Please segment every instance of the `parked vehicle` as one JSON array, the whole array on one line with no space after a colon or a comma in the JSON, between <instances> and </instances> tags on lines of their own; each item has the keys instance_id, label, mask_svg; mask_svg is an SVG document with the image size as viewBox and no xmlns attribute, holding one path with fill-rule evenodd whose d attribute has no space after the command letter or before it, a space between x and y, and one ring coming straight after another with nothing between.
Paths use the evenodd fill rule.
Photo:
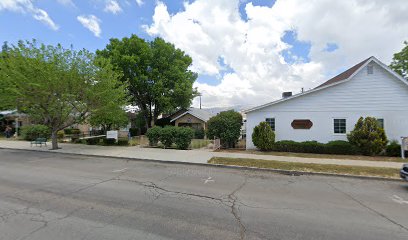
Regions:
<instances>
[{"instance_id":1,"label":"parked vehicle","mask_svg":"<svg viewBox=\"0 0 408 240\"><path fill-rule=\"evenodd\" d=\"M401 170L400 171L400 177L405 180L408 181L408 164L404 164Z\"/></svg>"}]
</instances>

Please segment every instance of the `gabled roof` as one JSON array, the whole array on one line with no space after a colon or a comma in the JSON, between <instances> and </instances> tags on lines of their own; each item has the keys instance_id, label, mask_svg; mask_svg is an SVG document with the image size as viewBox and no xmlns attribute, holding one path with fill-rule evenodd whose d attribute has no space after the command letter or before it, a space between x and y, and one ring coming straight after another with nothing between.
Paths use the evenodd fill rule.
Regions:
<instances>
[{"instance_id":1,"label":"gabled roof","mask_svg":"<svg viewBox=\"0 0 408 240\"><path fill-rule=\"evenodd\" d=\"M363 65L369 60L373 57L370 57L357 64L343 72L332 78L320 85L315 88L319 88L328 85L345 80L347 79L357 71Z\"/></svg>"},{"instance_id":2,"label":"gabled roof","mask_svg":"<svg viewBox=\"0 0 408 240\"><path fill-rule=\"evenodd\" d=\"M210 118L214 116L213 114L202 109L196 108L188 108L190 109L186 109L183 111L179 111L171 116L171 122L172 122L187 114L190 114L195 117L205 122L207 122Z\"/></svg>"},{"instance_id":3,"label":"gabled roof","mask_svg":"<svg viewBox=\"0 0 408 240\"><path fill-rule=\"evenodd\" d=\"M398 74L391 69L383 63L373 56L369 58L350 68L336 76L332 78L315 88L305 92L293 95L290 97L280 99L260 106L245 110L244 112L247 113L267 107L272 105L305 95L331 87L348 81L351 79L362 69L369 63L373 61L387 71L392 75L404 83L408 88L408 81Z\"/></svg>"}]
</instances>

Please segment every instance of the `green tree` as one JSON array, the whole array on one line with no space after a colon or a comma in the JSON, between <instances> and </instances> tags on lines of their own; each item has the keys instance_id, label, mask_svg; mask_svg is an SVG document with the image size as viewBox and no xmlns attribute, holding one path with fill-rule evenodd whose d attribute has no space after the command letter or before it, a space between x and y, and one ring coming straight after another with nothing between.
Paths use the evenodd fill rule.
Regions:
<instances>
[{"instance_id":1,"label":"green tree","mask_svg":"<svg viewBox=\"0 0 408 240\"><path fill-rule=\"evenodd\" d=\"M275 134L269 124L265 122L261 122L259 125L254 128L252 135L252 140L255 146L262 151L265 151L272 150L275 140Z\"/></svg>"},{"instance_id":2,"label":"green tree","mask_svg":"<svg viewBox=\"0 0 408 240\"><path fill-rule=\"evenodd\" d=\"M392 69L403 77L407 79L408 79L408 41L406 41L404 42L405 46L400 52L394 54L393 59L390 65L391 70Z\"/></svg>"},{"instance_id":3,"label":"green tree","mask_svg":"<svg viewBox=\"0 0 408 240\"><path fill-rule=\"evenodd\" d=\"M209 119L208 123L208 136L210 139L215 137L220 139L223 147L228 148L234 147L239 138L241 134L242 118L241 114L232 110L222 112L215 116Z\"/></svg>"},{"instance_id":4,"label":"green tree","mask_svg":"<svg viewBox=\"0 0 408 240\"><path fill-rule=\"evenodd\" d=\"M353 131L350 132L347 136L350 143L359 148L360 151L365 155L374 155L379 153L383 151L386 147L388 141L384 129L380 127L376 118L370 117L365 117L367 118L360 117L355 126Z\"/></svg>"},{"instance_id":5,"label":"green tree","mask_svg":"<svg viewBox=\"0 0 408 240\"><path fill-rule=\"evenodd\" d=\"M0 94L0 103L6 103L29 115L31 119L50 128L52 143L52 149L58 149L57 135L58 131L74 124L83 122L94 113L105 106L120 106L125 104L125 89L117 79L121 76L115 72L107 60L95 58L93 54L85 50L76 51L64 48L60 45L54 46L39 44L35 40L26 42L20 41L17 46L12 46L1 53L0 62L0 85L3 85L7 94Z\"/></svg>"},{"instance_id":6,"label":"green tree","mask_svg":"<svg viewBox=\"0 0 408 240\"><path fill-rule=\"evenodd\" d=\"M174 112L176 109L189 107L193 98L197 95L197 91L193 88L193 84L198 75L189 70L192 63L192 59L179 49L159 38L154 39L154 41L148 42L134 35L120 39L112 38L104 50L97 50L97 55L110 60L114 67L123 74L121 81L126 83L129 96L131 97L131 103L139 108L145 119L146 127L151 127L153 122L155 122L160 114Z\"/></svg>"},{"instance_id":7,"label":"green tree","mask_svg":"<svg viewBox=\"0 0 408 240\"><path fill-rule=\"evenodd\" d=\"M112 129L123 127L127 126L129 122L129 119L126 112L123 110L121 106L113 105L109 106L105 106L100 108L93 111L91 116L89 120L89 123L93 126L100 126L104 132L108 131Z\"/></svg>"}]
</instances>

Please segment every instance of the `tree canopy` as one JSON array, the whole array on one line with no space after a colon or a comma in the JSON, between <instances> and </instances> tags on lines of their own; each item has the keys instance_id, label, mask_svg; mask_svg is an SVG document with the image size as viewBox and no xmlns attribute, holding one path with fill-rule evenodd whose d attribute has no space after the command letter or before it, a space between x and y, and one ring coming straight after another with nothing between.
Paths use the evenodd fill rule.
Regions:
<instances>
[{"instance_id":1,"label":"tree canopy","mask_svg":"<svg viewBox=\"0 0 408 240\"><path fill-rule=\"evenodd\" d=\"M21 41L15 46L3 48L0 58L0 81L1 85L0 104L4 107L13 107L28 114L32 120L50 127L52 135L53 149L58 148L56 132L74 124L83 122L90 116L106 106L123 106L126 102L125 89L118 80L121 76L112 67L107 59L99 59L87 50L76 51L71 49L65 49L60 45L54 46L39 44L35 40L25 42Z\"/></svg>"},{"instance_id":2,"label":"tree canopy","mask_svg":"<svg viewBox=\"0 0 408 240\"><path fill-rule=\"evenodd\" d=\"M198 75L188 69L192 63L192 59L179 49L176 49L172 44L165 42L162 38L157 38L150 42L146 41L134 35L120 39L112 38L105 49L96 52L99 57L109 59L116 69L122 73L121 81L126 83L129 96L133 105L138 106L146 121L147 127L151 127L152 123L156 121L159 115L163 113L170 113L179 108L186 108L190 106L192 100L198 92L192 87Z\"/></svg>"},{"instance_id":3,"label":"tree canopy","mask_svg":"<svg viewBox=\"0 0 408 240\"><path fill-rule=\"evenodd\" d=\"M406 79L408 79L408 41L406 41L404 42L405 46L400 52L394 54L393 59L390 65L390 69L391 68L396 72Z\"/></svg>"},{"instance_id":4,"label":"tree canopy","mask_svg":"<svg viewBox=\"0 0 408 240\"><path fill-rule=\"evenodd\" d=\"M222 112L215 116L209 119L208 123L208 136L210 139L214 138L220 138L221 144L226 148L234 147L239 138L241 134L242 118L241 114L232 110Z\"/></svg>"}]
</instances>

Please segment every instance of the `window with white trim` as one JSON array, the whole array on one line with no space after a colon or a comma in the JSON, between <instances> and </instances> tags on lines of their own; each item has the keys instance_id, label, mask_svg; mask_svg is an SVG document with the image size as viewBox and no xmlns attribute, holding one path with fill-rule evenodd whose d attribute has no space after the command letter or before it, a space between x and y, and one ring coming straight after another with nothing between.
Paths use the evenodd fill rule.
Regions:
<instances>
[{"instance_id":1,"label":"window with white trim","mask_svg":"<svg viewBox=\"0 0 408 240\"><path fill-rule=\"evenodd\" d=\"M334 122L334 133L337 134L345 134L346 132L346 119L334 119L333 124Z\"/></svg>"},{"instance_id":2,"label":"window with white trim","mask_svg":"<svg viewBox=\"0 0 408 240\"><path fill-rule=\"evenodd\" d=\"M265 121L266 122L270 125L273 131L275 131L275 118L266 118Z\"/></svg>"}]
</instances>

